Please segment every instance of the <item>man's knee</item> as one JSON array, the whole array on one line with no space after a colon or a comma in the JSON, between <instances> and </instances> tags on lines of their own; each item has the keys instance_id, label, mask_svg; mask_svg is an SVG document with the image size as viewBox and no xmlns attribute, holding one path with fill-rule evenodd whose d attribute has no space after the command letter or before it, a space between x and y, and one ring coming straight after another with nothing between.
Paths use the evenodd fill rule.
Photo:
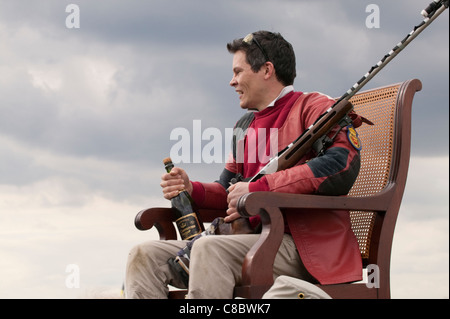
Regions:
<instances>
[{"instance_id":1,"label":"man's knee","mask_svg":"<svg viewBox=\"0 0 450 319\"><path fill-rule=\"evenodd\" d=\"M191 259L193 258L192 256L197 255L201 255L212 256L220 252L220 242L217 237L218 236L205 236L200 238L195 241L192 247L191 254Z\"/></svg>"},{"instance_id":2,"label":"man's knee","mask_svg":"<svg viewBox=\"0 0 450 319\"><path fill-rule=\"evenodd\" d=\"M127 268L133 268L137 266L146 264L148 261L148 256L145 252L144 254L144 249L142 244L139 244L135 246L129 251L127 264Z\"/></svg>"},{"instance_id":3,"label":"man's knee","mask_svg":"<svg viewBox=\"0 0 450 319\"><path fill-rule=\"evenodd\" d=\"M148 242L140 243L135 246L129 251L128 260L128 265L146 265L150 263L156 256L159 250L157 241L150 241Z\"/></svg>"}]
</instances>

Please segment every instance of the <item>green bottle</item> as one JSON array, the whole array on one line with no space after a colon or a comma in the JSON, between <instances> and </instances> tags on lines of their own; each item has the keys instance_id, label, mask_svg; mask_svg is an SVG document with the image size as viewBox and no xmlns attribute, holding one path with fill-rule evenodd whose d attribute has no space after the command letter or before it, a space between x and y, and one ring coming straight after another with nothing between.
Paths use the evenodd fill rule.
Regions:
<instances>
[{"instance_id":1,"label":"green bottle","mask_svg":"<svg viewBox=\"0 0 450 319\"><path fill-rule=\"evenodd\" d=\"M202 232L203 232L204 228L197 215L194 211L192 205L192 198L186 190L181 190L179 194L171 199L172 209L175 215L176 221L175 221L179 231L182 240L189 240ZM167 173L170 173L174 166L170 157L163 160Z\"/></svg>"}]
</instances>

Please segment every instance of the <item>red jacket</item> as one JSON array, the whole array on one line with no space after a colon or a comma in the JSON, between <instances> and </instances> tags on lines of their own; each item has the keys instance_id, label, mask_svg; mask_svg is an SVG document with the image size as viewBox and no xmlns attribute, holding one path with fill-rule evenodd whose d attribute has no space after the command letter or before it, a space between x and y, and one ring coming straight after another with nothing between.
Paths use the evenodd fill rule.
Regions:
<instances>
[{"instance_id":1,"label":"red jacket","mask_svg":"<svg viewBox=\"0 0 450 319\"><path fill-rule=\"evenodd\" d=\"M278 133L277 151L284 148L316 121L335 101L327 96L319 93L311 93L291 92L276 102L274 106L254 114L248 130L250 137L246 135L244 139L236 143L238 150L240 143L244 143L244 154L231 156L219 180L214 183L205 183L193 182L193 197L199 207L208 208L227 208L225 187L228 181L239 172L245 177L252 177L267 163L256 160L262 157L254 154L263 154L257 147L269 147L270 142L269 135L257 137L260 128L276 128ZM332 284L362 280L362 265L359 247L355 236L352 230L348 211L316 211L290 210L285 212L286 232L291 233L303 263L308 271L322 284ZM336 137L332 146L328 148L322 156L316 158L313 150L295 166L289 169L270 174L249 185L250 191L268 191L303 194L346 195L350 189L359 171L359 150L354 147L347 136L347 128L344 128ZM254 141L265 140L262 144L251 142L251 134L257 135ZM354 125L359 127L361 119L355 115ZM252 225L258 221L258 217L252 217ZM243 163L239 163L235 158L244 158Z\"/></svg>"}]
</instances>

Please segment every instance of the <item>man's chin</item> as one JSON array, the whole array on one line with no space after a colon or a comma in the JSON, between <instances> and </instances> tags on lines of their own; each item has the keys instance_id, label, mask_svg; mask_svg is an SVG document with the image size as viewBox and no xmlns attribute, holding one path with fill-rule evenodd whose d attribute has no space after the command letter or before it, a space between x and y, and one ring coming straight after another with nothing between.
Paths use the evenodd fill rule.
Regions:
<instances>
[{"instance_id":1,"label":"man's chin","mask_svg":"<svg viewBox=\"0 0 450 319\"><path fill-rule=\"evenodd\" d=\"M249 111L257 111L259 110L255 108L251 108L245 105L241 105L243 104L240 105L241 109L245 109Z\"/></svg>"}]
</instances>

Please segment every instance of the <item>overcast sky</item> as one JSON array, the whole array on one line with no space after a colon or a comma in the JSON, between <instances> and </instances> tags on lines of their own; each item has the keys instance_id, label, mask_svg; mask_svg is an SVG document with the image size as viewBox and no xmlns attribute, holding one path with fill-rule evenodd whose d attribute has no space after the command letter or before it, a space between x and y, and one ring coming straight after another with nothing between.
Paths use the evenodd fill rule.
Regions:
<instances>
[{"instance_id":1,"label":"overcast sky","mask_svg":"<svg viewBox=\"0 0 450 319\"><path fill-rule=\"evenodd\" d=\"M193 120L201 120L201 130L212 127L223 131L223 152L228 152L229 142L225 140L225 133L242 114L235 91L230 86L232 56L226 51L226 43L254 31L265 30L280 32L295 48L297 59L297 78L294 85L298 91L319 91L338 98L422 20L421 11L431 0L366 1L356 0L310 1L276 0L171 0L125 0L72 1L50 0L0 0L0 273L0 298L75 298L96 287L121 288L128 251L133 245L156 236L155 231L139 232L133 225L134 215L143 208L170 204L161 197L159 179L163 172L162 159L168 155L176 141L170 139L171 132L179 126L193 132ZM448 298L449 122L449 13L445 12L368 84L366 89L417 78L423 82L423 90L415 96L413 107L412 152L409 177L395 234L392 261L392 297L397 298ZM180 163L194 180L213 181L220 175L223 164ZM72 2L80 8L80 28L68 28L66 8ZM76 264L80 271L80 288L68 288L66 266ZM367 28L368 4L376 4L380 11L380 28Z\"/></svg>"}]
</instances>

